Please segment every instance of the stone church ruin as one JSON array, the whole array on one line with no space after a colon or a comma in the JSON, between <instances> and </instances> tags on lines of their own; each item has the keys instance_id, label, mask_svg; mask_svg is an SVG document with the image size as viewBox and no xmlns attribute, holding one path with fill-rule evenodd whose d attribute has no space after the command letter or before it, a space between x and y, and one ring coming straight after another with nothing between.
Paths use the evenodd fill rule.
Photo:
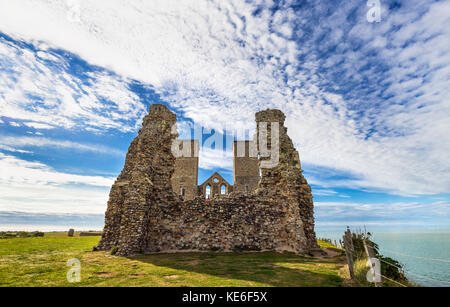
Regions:
<instances>
[{"instance_id":1,"label":"stone church ruin","mask_svg":"<svg viewBox=\"0 0 450 307\"><path fill-rule=\"evenodd\" d=\"M199 140L179 140L175 127L176 115L163 105L152 104L137 137L131 143L127 154L124 168L111 188L105 219L104 229L98 250L109 250L116 246L117 254L125 256L141 253L192 251L263 251L270 250L306 253L318 248L314 230L313 201L310 186L303 176L298 153L287 133L287 129L284 125L285 115L279 110L267 110L256 113L256 132L253 140L233 141L233 186L216 172L198 186Z\"/></svg>"}]
</instances>

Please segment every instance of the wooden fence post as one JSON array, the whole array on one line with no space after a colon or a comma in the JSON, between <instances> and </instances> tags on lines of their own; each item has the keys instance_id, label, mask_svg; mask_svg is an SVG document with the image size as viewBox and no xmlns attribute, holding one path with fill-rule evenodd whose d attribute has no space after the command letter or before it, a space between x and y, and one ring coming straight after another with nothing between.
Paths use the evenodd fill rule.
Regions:
<instances>
[{"instance_id":1,"label":"wooden fence post","mask_svg":"<svg viewBox=\"0 0 450 307\"><path fill-rule=\"evenodd\" d=\"M376 268L376 264L372 262L372 259L377 259L374 251L373 247L366 243L366 240L363 241L363 242L365 250L366 253L371 266L370 270L372 274L373 280L375 284L375 287L382 287L381 276L382 275L378 276L381 278L379 280L377 275ZM380 274L379 272L378 275Z\"/></svg>"},{"instance_id":2,"label":"wooden fence post","mask_svg":"<svg viewBox=\"0 0 450 307\"><path fill-rule=\"evenodd\" d=\"M350 276L353 281L354 279L353 260L352 256L353 252L352 234L348 226L347 229L343 237L344 247L347 258Z\"/></svg>"}]
</instances>

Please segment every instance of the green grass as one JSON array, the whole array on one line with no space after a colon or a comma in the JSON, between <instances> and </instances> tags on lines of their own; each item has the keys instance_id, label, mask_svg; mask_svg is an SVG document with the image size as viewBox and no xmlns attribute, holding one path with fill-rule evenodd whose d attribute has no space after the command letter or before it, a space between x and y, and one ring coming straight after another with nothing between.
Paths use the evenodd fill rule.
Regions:
<instances>
[{"instance_id":1,"label":"green grass","mask_svg":"<svg viewBox=\"0 0 450 307\"><path fill-rule=\"evenodd\" d=\"M325 249L331 249L331 250L344 253L344 250L335 246L330 243L324 241L318 240L318 243L321 248Z\"/></svg>"},{"instance_id":2,"label":"green grass","mask_svg":"<svg viewBox=\"0 0 450 307\"><path fill-rule=\"evenodd\" d=\"M115 257L106 252L93 252L92 248L98 243L100 237L74 237L47 235L42 238L17 238L0 240L0 286L341 286L345 284L344 280L347 276L342 256L321 259L309 257L302 257L289 253L280 254L275 252L253 253L186 253L143 255L132 257ZM81 283L69 283L66 278L67 270L66 261L72 258L78 258L81 263Z\"/></svg>"}]
</instances>

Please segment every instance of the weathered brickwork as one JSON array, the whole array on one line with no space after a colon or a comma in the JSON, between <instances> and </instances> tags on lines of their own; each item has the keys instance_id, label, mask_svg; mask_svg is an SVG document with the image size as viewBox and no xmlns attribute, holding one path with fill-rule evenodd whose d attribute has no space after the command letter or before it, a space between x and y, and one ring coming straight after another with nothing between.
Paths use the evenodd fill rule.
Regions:
<instances>
[{"instance_id":1,"label":"weathered brickwork","mask_svg":"<svg viewBox=\"0 0 450 307\"><path fill-rule=\"evenodd\" d=\"M112 187L105 217L105 226L98 249L107 250L117 246L117 255L130 255L138 253L215 250L219 251L248 250L262 251L266 250L289 251L303 253L317 248L314 230L313 203L310 187L302 175L298 153L287 135L287 130L284 126L284 114L277 110L266 110L256 114L257 127L256 146L261 155L258 161L261 172L261 177L255 192L248 195L230 193L224 197L218 197L207 200L201 196L185 201L173 188L172 176L177 162L170 148L178 135L171 130L176 121L176 116L164 106L155 104L150 107L149 113L144 119L143 126L135 140L131 143L123 170ZM274 168L264 168L264 165L270 158L264 156L264 148L272 149L279 145L279 162ZM269 122L268 131L269 142L267 146L259 141L261 122ZM279 126L279 144L271 143L271 136L275 128L269 124L276 121Z\"/></svg>"},{"instance_id":2,"label":"weathered brickwork","mask_svg":"<svg viewBox=\"0 0 450 307\"><path fill-rule=\"evenodd\" d=\"M260 179L259 168L259 162L257 157L256 148L256 144L252 141L247 140L245 141L233 141L233 170L234 180L233 191L237 194L252 194L256 189L258 185Z\"/></svg>"},{"instance_id":3,"label":"weathered brickwork","mask_svg":"<svg viewBox=\"0 0 450 307\"><path fill-rule=\"evenodd\" d=\"M180 142L182 147L185 146L190 146L190 149L187 155L176 158L174 172L171 179L173 191L181 196L185 200L191 200L198 196L198 166L199 160L198 156L199 148L199 144L198 140L181 140Z\"/></svg>"}]
</instances>

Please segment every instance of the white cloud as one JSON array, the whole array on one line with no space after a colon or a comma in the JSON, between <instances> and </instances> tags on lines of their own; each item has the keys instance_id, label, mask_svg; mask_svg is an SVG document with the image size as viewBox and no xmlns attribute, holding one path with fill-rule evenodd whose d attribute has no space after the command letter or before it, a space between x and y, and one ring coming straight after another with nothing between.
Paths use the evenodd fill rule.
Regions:
<instances>
[{"instance_id":1,"label":"white cloud","mask_svg":"<svg viewBox=\"0 0 450 307\"><path fill-rule=\"evenodd\" d=\"M21 125L19 123L11 121L10 123L9 121L9 125L15 127L21 127Z\"/></svg>"},{"instance_id":2,"label":"white cloud","mask_svg":"<svg viewBox=\"0 0 450 307\"><path fill-rule=\"evenodd\" d=\"M220 168L225 169L232 169L233 166L232 161L233 156L231 151L223 151L222 149L218 150L213 149L203 147L205 148L200 148L199 155L199 167L208 170L212 170Z\"/></svg>"},{"instance_id":3,"label":"white cloud","mask_svg":"<svg viewBox=\"0 0 450 307\"><path fill-rule=\"evenodd\" d=\"M66 68L68 64L65 59L53 55L52 51L38 51L37 55L29 50L0 38L0 44L2 48L0 52L0 64L7 69L8 73L0 75L0 115L11 118L28 121L24 125L38 129L51 129L57 127L90 129L117 129L123 131L134 131L145 113L145 107L136 94L130 90L127 80L117 76L103 72L92 72L79 76L67 72ZM44 61L43 54L48 54ZM47 61L53 61L49 65Z\"/></svg>"},{"instance_id":4,"label":"white cloud","mask_svg":"<svg viewBox=\"0 0 450 307\"><path fill-rule=\"evenodd\" d=\"M43 123L33 122L25 122L24 125L32 128L39 129L54 129L55 127L51 125Z\"/></svg>"},{"instance_id":5,"label":"white cloud","mask_svg":"<svg viewBox=\"0 0 450 307\"><path fill-rule=\"evenodd\" d=\"M313 189L313 195L320 196L334 196L338 194L336 191L327 189Z\"/></svg>"},{"instance_id":6,"label":"white cloud","mask_svg":"<svg viewBox=\"0 0 450 307\"><path fill-rule=\"evenodd\" d=\"M107 205L109 188L98 189L87 187L58 187L41 184L34 186L26 184L27 185L0 185L0 191L2 194L0 197L0 211L46 212L59 213L92 213L101 214L105 213Z\"/></svg>"},{"instance_id":7,"label":"white cloud","mask_svg":"<svg viewBox=\"0 0 450 307\"><path fill-rule=\"evenodd\" d=\"M16 184L44 184L53 185L76 184L84 184L98 186L111 186L114 181L114 178L109 178L97 176L85 176L68 174L55 171L46 165L39 162L31 162L19 159L18 158L0 153L0 161L2 172L0 175L0 179L3 183Z\"/></svg>"},{"instance_id":8,"label":"white cloud","mask_svg":"<svg viewBox=\"0 0 450 307\"><path fill-rule=\"evenodd\" d=\"M58 172L44 164L37 162L32 162L19 159L13 156L0 153L0 168L2 171L0 174L0 211L52 212L71 213L103 213L105 209L108 195L107 191L114 181L114 178L103 177L99 176L84 176Z\"/></svg>"},{"instance_id":9,"label":"white cloud","mask_svg":"<svg viewBox=\"0 0 450 307\"><path fill-rule=\"evenodd\" d=\"M99 1L80 1L80 23L67 18L67 3L51 1L0 0L0 27L5 33L38 45L45 42L37 58L48 59L48 46L65 49L75 53L92 64L110 68L125 78L132 78L154 86L157 91L185 116L210 127L221 127L232 122L238 127L250 127L255 111L269 107L281 108L288 116L287 125L305 164L348 172L355 180L326 181L327 185L373 188L401 194L424 194L448 192L450 188L450 141L448 118L450 113L448 77L450 64L447 42L450 26L449 2L435 2L424 5L419 1L409 1L404 10L389 12L377 26L365 21L366 6L349 2L337 6L331 14L315 19L314 11L283 9L272 15L269 2L222 1L217 4L205 1L160 1L142 2L117 0ZM73 118L84 118L86 126L126 129L113 118L125 116L134 121L143 113L131 111L139 105L120 80L96 76L101 88L94 81L89 88L80 85L67 87L74 82L71 76L62 76L66 81L62 83L52 77L33 55L20 53L12 47L2 44L0 54L6 54L21 65L21 86L12 85L8 78L0 88L11 88L4 100L6 104L0 112L29 120L54 123L66 127L74 125ZM35 112L28 112L23 105L17 105L24 92L37 93L51 99L45 103L57 106L50 112L42 108ZM116 101L119 112L103 116L93 110L105 107L96 96ZM346 97L338 92L339 86L334 79L340 79L355 85ZM358 21L350 26L346 19L355 7ZM211 155L205 152L204 167L216 167ZM336 50L324 58L320 52L337 45ZM76 102L72 96L81 89L87 92ZM294 34L306 39L299 44L291 39ZM309 22L313 24L312 33L305 32ZM54 87L55 91L50 95L43 90ZM378 62L370 62L375 51ZM43 71L36 75L36 66Z\"/></svg>"},{"instance_id":10,"label":"white cloud","mask_svg":"<svg viewBox=\"0 0 450 307\"><path fill-rule=\"evenodd\" d=\"M0 144L0 149L3 150L13 152L21 153L32 154L33 152L25 150L22 150L11 147L7 145Z\"/></svg>"},{"instance_id":11,"label":"white cloud","mask_svg":"<svg viewBox=\"0 0 450 307\"><path fill-rule=\"evenodd\" d=\"M4 136L0 135L0 146L6 146L10 148L39 147L51 147L67 149L73 149L81 151L86 151L99 153L104 154L121 155L125 155L125 153L119 150L109 147L97 144L86 144L78 143L70 141L63 140L51 139L43 137L11 136Z\"/></svg>"}]
</instances>

